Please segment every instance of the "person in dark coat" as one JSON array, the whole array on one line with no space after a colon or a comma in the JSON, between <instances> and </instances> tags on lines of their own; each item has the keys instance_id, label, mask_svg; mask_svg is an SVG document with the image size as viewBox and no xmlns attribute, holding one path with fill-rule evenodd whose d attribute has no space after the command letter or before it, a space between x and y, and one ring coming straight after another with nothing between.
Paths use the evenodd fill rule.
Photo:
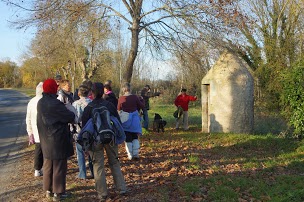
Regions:
<instances>
[{"instance_id":1,"label":"person in dark coat","mask_svg":"<svg viewBox=\"0 0 304 202\"><path fill-rule=\"evenodd\" d=\"M104 91L103 98L108 101L112 103L115 107L117 107L118 101L118 100L112 90L111 86L109 84L105 84L107 85L104 85Z\"/></svg>"},{"instance_id":2,"label":"person in dark coat","mask_svg":"<svg viewBox=\"0 0 304 202\"><path fill-rule=\"evenodd\" d=\"M43 187L47 197L50 198L54 192L53 201L59 201L62 199L67 197L66 190L67 158L73 155L73 148L72 139L68 123L73 123L75 119L75 115L72 111L71 104L65 104L58 100L56 95L58 86L54 79L46 79L43 84L43 97L38 101L37 108L37 125L44 159L43 174Z\"/></svg>"},{"instance_id":3,"label":"person in dark coat","mask_svg":"<svg viewBox=\"0 0 304 202\"><path fill-rule=\"evenodd\" d=\"M160 92L152 93L149 85L145 85L143 89L141 91L141 97L143 98L145 105L146 106L142 109L143 117L143 129L144 127L147 131L149 127L149 123L148 110L150 109L149 100L152 97L159 96L160 94Z\"/></svg>"}]
</instances>

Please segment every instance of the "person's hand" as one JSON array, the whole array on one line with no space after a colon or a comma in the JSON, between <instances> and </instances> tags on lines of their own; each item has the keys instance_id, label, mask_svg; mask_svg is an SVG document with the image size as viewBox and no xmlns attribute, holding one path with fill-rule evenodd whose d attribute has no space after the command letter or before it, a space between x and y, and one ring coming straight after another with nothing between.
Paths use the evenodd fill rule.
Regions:
<instances>
[{"instance_id":1,"label":"person's hand","mask_svg":"<svg viewBox=\"0 0 304 202\"><path fill-rule=\"evenodd\" d=\"M194 96L195 99L197 99L197 96Z\"/></svg>"},{"instance_id":2,"label":"person's hand","mask_svg":"<svg viewBox=\"0 0 304 202\"><path fill-rule=\"evenodd\" d=\"M160 96L161 93L159 92L155 92L155 96Z\"/></svg>"},{"instance_id":3,"label":"person's hand","mask_svg":"<svg viewBox=\"0 0 304 202\"><path fill-rule=\"evenodd\" d=\"M29 145L35 144L35 142L33 134L29 135Z\"/></svg>"}]
</instances>

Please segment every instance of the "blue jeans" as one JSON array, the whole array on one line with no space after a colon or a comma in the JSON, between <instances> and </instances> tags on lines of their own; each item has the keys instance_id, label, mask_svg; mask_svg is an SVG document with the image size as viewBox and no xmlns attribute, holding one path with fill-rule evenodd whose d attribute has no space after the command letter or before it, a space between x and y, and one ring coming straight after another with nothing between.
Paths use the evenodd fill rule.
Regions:
<instances>
[{"instance_id":1,"label":"blue jeans","mask_svg":"<svg viewBox=\"0 0 304 202\"><path fill-rule=\"evenodd\" d=\"M149 123L148 110L147 109L143 109L143 129L144 127L147 131L148 129Z\"/></svg>"},{"instance_id":2,"label":"blue jeans","mask_svg":"<svg viewBox=\"0 0 304 202\"><path fill-rule=\"evenodd\" d=\"M85 179L86 179L86 169L85 158L85 154L83 150L81 145L80 144L76 142L76 150L77 158L78 162L79 170L78 178ZM94 177L93 170L93 166L92 161L90 155L89 158L89 168L91 172L92 177Z\"/></svg>"},{"instance_id":3,"label":"blue jeans","mask_svg":"<svg viewBox=\"0 0 304 202\"><path fill-rule=\"evenodd\" d=\"M85 179L86 179L86 170L85 159L85 155L81 145L80 144L76 142L76 151L78 164L79 168L79 171L78 178Z\"/></svg>"}]
</instances>

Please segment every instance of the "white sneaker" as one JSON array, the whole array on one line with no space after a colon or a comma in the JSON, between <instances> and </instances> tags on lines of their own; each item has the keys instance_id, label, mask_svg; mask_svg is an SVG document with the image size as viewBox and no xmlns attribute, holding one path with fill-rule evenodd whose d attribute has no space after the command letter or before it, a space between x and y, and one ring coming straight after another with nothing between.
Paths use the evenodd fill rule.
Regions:
<instances>
[{"instance_id":1,"label":"white sneaker","mask_svg":"<svg viewBox=\"0 0 304 202\"><path fill-rule=\"evenodd\" d=\"M42 169L40 170L35 170L35 172L34 176L36 177L43 176L43 174Z\"/></svg>"}]
</instances>

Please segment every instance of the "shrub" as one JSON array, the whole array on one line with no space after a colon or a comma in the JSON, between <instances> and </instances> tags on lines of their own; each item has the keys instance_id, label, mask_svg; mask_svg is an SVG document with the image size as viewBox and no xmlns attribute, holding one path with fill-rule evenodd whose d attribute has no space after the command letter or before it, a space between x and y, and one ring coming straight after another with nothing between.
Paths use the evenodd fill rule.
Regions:
<instances>
[{"instance_id":1,"label":"shrub","mask_svg":"<svg viewBox=\"0 0 304 202\"><path fill-rule=\"evenodd\" d=\"M294 134L300 137L302 137L304 133L304 66L302 66L303 62L296 65L292 68L287 71L283 72L282 77L283 85L282 93L280 98L281 100L281 104L283 108L282 113L287 120L289 124L294 130Z\"/></svg>"}]
</instances>

